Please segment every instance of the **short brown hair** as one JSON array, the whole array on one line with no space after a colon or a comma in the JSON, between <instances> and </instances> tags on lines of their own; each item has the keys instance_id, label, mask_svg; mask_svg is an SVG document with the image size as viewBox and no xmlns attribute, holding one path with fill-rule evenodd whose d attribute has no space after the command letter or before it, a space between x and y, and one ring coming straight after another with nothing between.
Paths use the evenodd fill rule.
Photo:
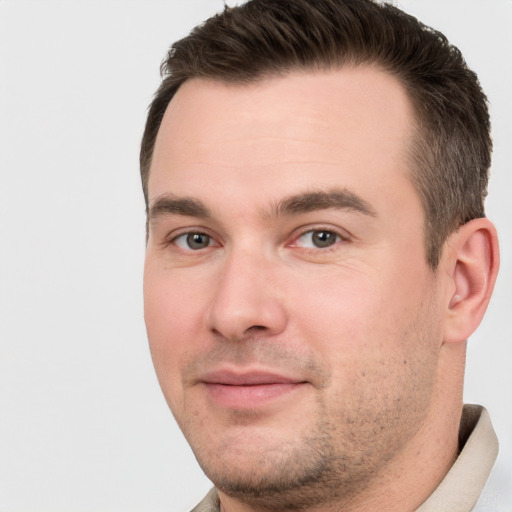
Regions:
<instances>
[{"instance_id":1,"label":"short brown hair","mask_svg":"<svg viewBox=\"0 0 512 512\"><path fill-rule=\"evenodd\" d=\"M228 7L196 28L186 37L172 45L161 67L162 82L150 106L140 153L141 174L146 204L149 173L156 137L166 108L181 84L192 78L201 78L241 84L253 82L271 76L281 76L293 70L319 70L336 69L346 65L374 64L397 78L407 90L416 114L416 129L410 151L411 178L417 189L425 211L425 232L426 258L433 269L437 267L444 242L449 234L468 221L483 216L492 146L487 100L475 73L468 68L459 50L448 42L444 35L426 26L413 17L390 5L370 0L251 0L239 7Z\"/></svg>"}]
</instances>

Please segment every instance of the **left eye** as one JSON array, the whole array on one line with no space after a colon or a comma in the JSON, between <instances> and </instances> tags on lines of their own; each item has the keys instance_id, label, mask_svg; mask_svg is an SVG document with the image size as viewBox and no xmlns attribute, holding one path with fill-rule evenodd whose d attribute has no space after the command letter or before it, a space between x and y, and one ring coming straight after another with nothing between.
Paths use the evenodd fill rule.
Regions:
<instances>
[{"instance_id":1,"label":"left eye","mask_svg":"<svg viewBox=\"0 0 512 512\"><path fill-rule=\"evenodd\" d=\"M191 233L186 233L175 238L173 241L180 249L187 250L198 250L206 248L213 245L213 241L211 237L205 233L197 232L189 232Z\"/></svg>"},{"instance_id":2,"label":"left eye","mask_svg":"<svg viewBox=\"0 0 512 512\"><path fill-rule=\"evenodd\" d=\"M305 233L300 236L297 240L296 245L307 248L325 248L329 247L338 242L341 241L341 238L336 232L327 230L313 230Z\"/></svg>"}]
</instances>

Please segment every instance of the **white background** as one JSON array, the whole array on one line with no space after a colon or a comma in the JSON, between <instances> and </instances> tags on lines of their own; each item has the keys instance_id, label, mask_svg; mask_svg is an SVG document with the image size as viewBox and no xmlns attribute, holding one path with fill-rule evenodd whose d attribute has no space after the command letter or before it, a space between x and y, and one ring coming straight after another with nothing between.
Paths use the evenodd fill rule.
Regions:
<instances>
[{"instance_id":1,"label":"white background","mask_svg":"<svg viewBox=\"0 0 512 512\"><path fill-rule=\"evenodd\" d=\"M0 405L0 511L9 512L185 511L192 507L210 487L174 423L158 387L149 356L142 316L142 269L144 253L144 207L138 172L138 149L148 103L159 82L158 66L171 42L185 35L192 27L223 6L221 0L90 0L46 1L0 0ZM501 462L512 472L512 0L404 0L398 4L442 31L460 47L488 93L493 117L495 152L487 211L501 233L502 267L494 298L482 326L469 342L465 400L488 406L501 442Z\"/></svg>"}]
</instances>

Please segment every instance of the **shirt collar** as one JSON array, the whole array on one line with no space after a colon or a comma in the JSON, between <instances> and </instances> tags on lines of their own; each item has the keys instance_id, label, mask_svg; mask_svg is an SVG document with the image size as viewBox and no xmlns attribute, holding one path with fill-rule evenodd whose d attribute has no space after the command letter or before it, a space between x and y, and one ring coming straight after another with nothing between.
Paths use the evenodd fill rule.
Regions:
<instances>
[{"instance_id":1,"label":"shirt collar","mask_svg":"<svg viewBox=\"0 0 512 512\"><path fill-rule=\"evenodd\" d=\"M418 508L416 512L440 512L444 511L457 512L470 512L475 505L484 487L497 456L498 450L498 441L486 409L477 405L465 405L463 410L459 436L459 442L461 449L459 456L450 470L432 495Z\"/></svg>"}]
</instances>

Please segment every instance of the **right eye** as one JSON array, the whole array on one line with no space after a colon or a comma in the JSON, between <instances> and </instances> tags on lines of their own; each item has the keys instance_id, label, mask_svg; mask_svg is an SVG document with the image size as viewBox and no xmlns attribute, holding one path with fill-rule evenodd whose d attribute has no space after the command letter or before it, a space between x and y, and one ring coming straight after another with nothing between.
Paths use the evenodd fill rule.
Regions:
<instances>
[{"instance_id":1,"label":"right eye","mask_svg":"<svg viewBox=\"0 0 512 512\"><path fill-rule=\"evenodd\" d=\"M171 241L178 247L183 250L191 250L196 251L207 248L213 245L216 245L213 239L208 235L204 233L200 232L189 232L178 236Z\"/></svg>"}]
</instances>

